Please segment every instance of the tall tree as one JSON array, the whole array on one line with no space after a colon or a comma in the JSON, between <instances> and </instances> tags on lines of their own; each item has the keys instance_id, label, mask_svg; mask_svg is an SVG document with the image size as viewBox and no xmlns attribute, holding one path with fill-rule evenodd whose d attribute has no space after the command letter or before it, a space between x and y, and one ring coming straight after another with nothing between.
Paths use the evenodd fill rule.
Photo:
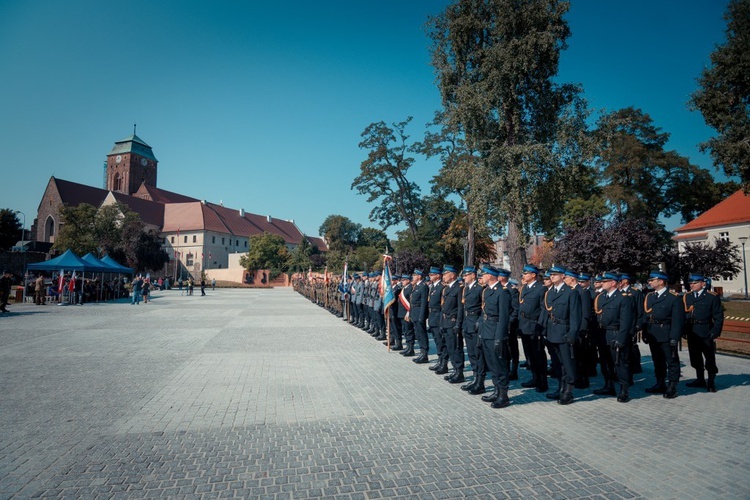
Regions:
<instances>
[{"instance_id":1,"label":"tall tree","mask_svg":"<svg viewBox=\"0 0 750 500\"><path fill-rule=\"evenodd\" d=\"M327 217L321 225L318 233L324 237L330 250L346 253L353 250L356 246L362 229L361 225L353 222L346 216L332 214Z\"/></svg>"},{"instance_id":2,"label":"tall tree","mask_svg":"<svg viewBox=\"0 0 750 500\"><path fill-rule=\"evenodd\" d=\"M384 230L404 222L412 235L416 239L417 229L417 219L421 209L420 189L418 185L407 178L408 171L415 161L411 155L414 151L414 145L409 143L409 137L404 130L413 117L408 117L404 122L395 123L390 127L384 122L371 123L361 135L363 139L358 146L362 149L369 150L367 159L360 164L360 173L353 181L351 188L362 194L368 195L368 203L379 202L370 212L370 220L379 223Z\"/></svg>"},{"instance_id":3,"label":"tall tree","mask_svg":"<svg viewBox=\"0 0 750 500\"><path fill-rule=\"evenodd\" d=\"M731 183L726 185L717 184L708 171L691 164L688 159L673 151L664 150L670 135L653 124L652 118L641 110L630 107L601 115L597 123L597 128L594 134L600 147L597 162L604 185L603 193L616 215L657 221L662 216L668 217L680 213L684 222L719 202L735 184Z\"/></svg>"},{"instance_id":4,"label":"tall tree","mask_svg":"<svg viewBox=\"0 0 750 500\"><path fill-rule=\"evenodd\" d=\"M717 47L711 56L712 66L704 70L698 81L700 88L692 96L690 102L691 107L700 111L708 125L716 130L718 135L701 144L701 150L709 151L716 166L722 166L727 175L740 177L745 192L750 192L750 76L750 4L750 0L731 0L724 17L727 22L726 36L727 40L725 44Z\"/></svg>"},{"instance_id":5,"label":"tall tree","mask_svg":"<svg viewBox=\"0 0 750 500\"><path fill-rule=\"evenodd\" d=\"M429 27L433 42L432 57L442 98L446 123L463 133L468 149L480 152L489 188L496 196L487 200L489 216L496 232L507 232L512 271L518 275L526 259L525 250L530 232L536 227L554 226L562 213L561 196L572 194L589 154L585 134L586 108L577 86L555 83L560 53L565 47L570 31L564 17L569 7L567 2L555 0L533 0L522 2L514 0L457 0L440 15L430 20Z\"/></svg>"},{"instance_id":6,"label":"tall tree","mask_svg":"<svg viewBox=\"0 0 750 500\"><path fill-rule=\"evenodd\" d=\"M287 262L286 261L285 271L289 273L304 272L308 270L312 265L312 261L311 257L314 253L314 249L307 237L303 237L301 242L289 254Z\"/></svg>"},{"instance_id":7,"label":"tall tree","mask_svg":"<svg viewBox=\"0 0 750 500\"><path fill-rule=\"evenodd\" d=\"M667 270L672 281L686 283L690 273L698 273L710 278L721 276L736 276L742 269L742 260L739 247L726 240L715 238L713 242L689 242L685 244L683 250L679 251L673 247L667 254L664 259L667 265Z\"/></svg>"},{"instance_id":8,"label":"tall tree","mask_svg":"<svg viewBox=\"0 0 750 500\"><path fill-rule=\"evenodd\" d=\"M240 265L248 271L264 269L268 269L272 279L276 277L282 272L286 265L288 253L284 239L280 236L272 233L265 232L250 236L248 253L240 257Z\"/></svg>"},{"instance_id":9,"label":"tall tree","mask_svg":"<svg viewBox=\"0 0 750 500\"><path fill-rule=\"evenodd\" d=\"M8 208L0 210L0 250L6 250L12 247L21 237L22 224L21 223L16 212Z\"/></svg>"},{"instance_id":10,"label":"tall tree","mask_svg":"<svg viewBox=\"0 0 750 500\"><path fill-rule=\"evenodd\" d=\"M361 230L357 244L358 247L365 246L370 246L379 249L382 253L387 249L392 250L387 234L383 231L379 229L370 227L366 227Z\"/></svg>"},{"instance_id":11,"label":"tall tree","mask_svg":"<svg viewBox=\"0 0 750 500\"><path fill-rule=\"evenodd\" d=\"M96 233L96 219L98 210L97 207L84 203L74 206L63 206L60 211L61 216L63 223L53 245L54 248L63 251L69 249L79 255L83 255L89 252L97 252L99 245Z\"/></svg>"}]
</instances>

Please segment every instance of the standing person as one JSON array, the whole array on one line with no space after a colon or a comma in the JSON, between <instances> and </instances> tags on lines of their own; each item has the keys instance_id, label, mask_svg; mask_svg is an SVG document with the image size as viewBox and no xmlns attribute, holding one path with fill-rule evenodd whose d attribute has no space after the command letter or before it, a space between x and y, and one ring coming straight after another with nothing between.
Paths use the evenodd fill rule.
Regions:
<instances>
[{"instance_id":1,"label":"standing person","mask_svg":"<svg viewBox=\"0 0 750 500\"><path fill-rule=\"evenodd\" d=\"M404 273L401 277L401 292L398 297L397 317L399 321L400 329L400 334L398 339L398 343L394 350L399 350L398 347L401 342L401 336L403 336L406 346L401 355L408 356L414 356L414 330L409 318L411 296L413 288L411 282L411 276Z\"/></svg>"},{"instance_id":2,"label":"standing person","mask_svg":"<svg viewBox=\"0 0 750 500\"><path fill-rule=\"evenodd\" d=\"M510 404L508 396L509 378L509 366L508 359L510 352L508 343L511 311L511 299L509 290L501 286L498 281L499 270L491 266L484 266L482 279L485 286L482 292L482 312L479 333L481 339L483 353L487 368L492 373L493 393L481 397L483 401L490 402L492 408L504 408ZM482 385L469 392L473 394L481 394Z\"/></svg>"},{"instance_id":3,"label":"standing person","mask_svg":"<svg viewBox=\"0 0 750 500\"><path fill-rule=\"evenodd\" d=\"M132 283L132 296L131 305L139 305L141 296L142 285L143 283L140 275L135 277Z\"/></svg>"},{"instance_id":4,"label":"standing person","mask_svg":"<svg viewBox=\"0 0 750 500\"><path fill-rule=\"evenodd\" d=\"M6 313L8 312L7 307L11 291L11 276L10 271L4 270L0 279L0 312Z\"/></svg>"},{"instance_id":5,"label":"standing person","mask_svg":"<svg viewBox=\"0 0 750 500\"><path fill-rule=\"evenodd\" d=\"M630 401L629 393L630 367L628 354L632 340L632 316L633 312L632 297L624 294L618 288L618 275L613 272L606 272L602 278L602 292L596 298L594 302L594 311L601 329L605 332L607 344L611 352L611 357L614 361L614 369L619 387L617 401L623 403Z\"/></svg>"},{"instance_id":6,"label":"standing person","mask_svg":"<svg viewBox=\"0 0 750 500\"><path fill-rule=\"evenodd\" d=\"M35 290L35 305L41 305L45 303L45 295L44 276L41 272L40 275L36 278L34 292Z\"/></svg>"},{"instance_id":7,"label":"standing person","mask_svg":"<svg viewBox=\"0 0 750 500\"><path fill-rule=\"evenodd\" d=\"M548 391L547 376L547 360L541 326L538 322L542 309L542 300L546 289L538 280L539 270L536 266L528 264L523 267L522 282L522 287L519 291L519 329L524 351L532 376L530 380L520 383L523 388L535 388L537 392L544 392Z\"/></svg>"},{"instance_id":8,"label":"standing person","mask_svg":"<svg viewBox=\"0 0 750 500\"><path fill-rule=\"evenodd\" d=\"M205 296L205 289L206 285L205 276L204 278L202 275L200 284L201 292L201 296Z\"/></svg>"},{"instance_id":9,"label":"standing person","mask_svg":"<svg viewBox=\"0 0 750 500\"><path fill-rule=\"evenodd\" d=\"M486 374L486 368L479 333L479 324L482 307L482 288L477 281L477 275L476 268L472 266L466 266L462 272L464 282L462 302L463 314L462 334L466 344L466 349L474 377L472 382L461 386L462 390L468 391L480 387L484 393L484 381Z\"/></svg>"},{"instance_id":10,"label":"standing person","mask_svg":"<svg viewBox=\"0 0 750 500\"><path fill-rule=\"evenodd\" d=\"M440 329L441 309L441 300L443 287L441 271L439 267L430 267L429 276L430 281L428 299L428 326L429 330L432 334L436 347L437 363L429 367L430 370L435 371L436 374L443 374L447 373L448 357L445 340Z\"/></svg>"},{"instance_id":11,"label":"standing person","mask_svg":"<svg viewBox=\"0 0 750 500\"><path fill-rule=\"evenodd\" d=\"M192 277L192 276L188 278L188 295L192 296L193 295L194 287L194 281Z\"/></svg>"},{"instance_id":12,"label":"standing person","mask_svg":"<svg viewBox=\"0 0 750 500\"><path fill-rule=\"evenodd\" d=\"M570 288L563 280L565 269L558 266L554 266L549 269L552 287L547 291L544 297L544 305L545 309L542 313L546 339L559 360L560 370L559 384L560 392L558 403L565 405L573 402L573 387L576 375L573 349L580 329L581 315L580 294Z\"/></svg>"},{"instance_id":13,"label":"standing person","mask_svg":"<svg viewBox=\"0 0 750 500\"><path fill-rule=\"evenodd\" d=\"M511 309L509 321L509 330L508 341L509 355L505 358L509 365L509 380L513 381L518 379L518 367L520 355L518 345L518 325L519 295L518 288L511 282L510 277L511 273L509 270L501 268L498 275L498 281L501 286L509 292L511 299Z\"/></svg>"},{"instance_id":14,"label":"standing person","mask_svg":"<svg viewBox=\"0 0 750 500\"><path fill-rule=\"evenodd\" d=\"M615 361L612 355L612 351L607 341L607 332L600 326L598 315L595 315L591 332L592 334L592 340L598 354L598 358L604 383L603 387L592 390L593 394L600 395L616 396L615 383L617 379L617 374L615 366ZM596 275L594 283L594 303L597 297L603 293L603 275ZM619 275L614 272L608 272L608 279L619 282Z\"/></svg>"},{"instance_id":15,"label":"standing person","mask_svg":"<svg viewBox=\"0 0 750 500\"><path fill-rule=\"evenodd\" d=\"M149 277L146 277L143 281L141 289L141 293L143 300L144 304L147 304L149 302L149 298L151 289L151 282Z\"/></svg>"},{"instance_id":16,"label":"standing person","mask_svg":"<svg viewBox=\"0 0 750 500\"><path fill-rule=\"evenodd\" d=\"M683 305L686 316L686 334L691 365L696 371L696 380L686 383L687 387L706 388L708 392L716 392L715 378L718 371L715 352L715 339L719 337L722 331L724 318L723 309L718 295L707 289L706 278L699 274L690 274L689 280L690 292L683 295ZM705 380L704 368L708 373L708 381Z\"/></svg>"},{"instance_id":17,"label":"standing person","mask_svg":"<svg viewBox=\"0 0 750 500\"><path fill-rule=\"evenodd\" d=\"M215 277L214 279L213 277L211 281L212 291L215 291L216 281Z\"/></svg>"},{"instance_id":18,"label":"standing person","mask_svg":"<svg viewBox=\"0 0 750 500\"><path fill-rule=\"evenodd\" d=\"M643 305L644 309L643 322L644 340L649 346L652 356L656 381L655 385L646 389L646 393L662 393L664 398L672 399L677 397L677 385L680 374L680 364L677 349L683 326L685 313L681 301L677 295L667 290L668 276L664 273L657 270L650 273L648 283L654 290L646 295Z\"/></svg>"},{"instance_id":19,"label":"standing person","mask_svg":"<svg viewBox=\"0 0 750 500\"><path fill-rule=\"evenodd\" d=\"M410 307L409 316L420 351L420 355L412 360L414 362L418 364L428 363L429 342L426 329L426 321L428 306L428 296L429 290L423 279L423 269L414 269L412 276L412 293L410 299Z\"/></svg>"},{"instance_id":20,"label":"standing person","mask_svg":"<svg viewBox=\"0 0 750 500\"><path fill-rule=\"evenodd\" d=\"M462 296L462 288L457 279L458 274L456 268L451 265L445 265L443 269L443 281L445 286L442 292L440 329L445 339L452 370L450 374L443 378L451 383L460 383L464 381L464 357L461 330L463 318L463 308L461 304Z\"/></svg>"},{"instance_id":21,"label":"standing person","mask_svg":"<svg viewBox=\"0 0 750 500\"><path fill-rule=\"evenodd\" d=\"M586 364L586 352L585 343L588 335L589 323L592 313L592 305L591 296L588 290L581 286L578 281L580 274L570 269L566 269L564 280L567 285L579 294L581 310L581 320L577 337L576 342L573 347L573 352L576 368L576 378L574 384L576 388L583 389L588 388L590 384Z\"/></svg>"},{"instance_id":22,"label":"standing person","mask_svg":"<svg viewBox=\"0 0 750 500\"><path fill-rule=\"evenodd\" d=\"M181 276L178 281L178 285L180 293L181 297L182 296L184 292L183 285L183 280Z\"/></svg>"},{"instance_id":23,"label":"standing person","mask_svg":"<svg viewBox=\"0 0 750 500\"><path fill-rule=\"evenodd\" d=\"M630 385L633 385L633 374L642 373L640 350L639 349L637 343L639 331L639 326L642 322L643 307L642 307L644 295L641 291L631 286L631 276L625 272L620 275L620 290L624 296L628 296L632 298L631 302L633 309L632 317L633 321L631 332L632 339L631 340L628 354L628 358L630 365Z\"/></svg>"}]
</instances>

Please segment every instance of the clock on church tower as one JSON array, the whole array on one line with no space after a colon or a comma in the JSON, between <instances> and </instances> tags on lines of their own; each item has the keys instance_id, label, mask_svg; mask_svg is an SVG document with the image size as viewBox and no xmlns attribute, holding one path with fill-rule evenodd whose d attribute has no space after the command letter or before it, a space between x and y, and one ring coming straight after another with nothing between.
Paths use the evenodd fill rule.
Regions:
<instances>
[{"instance_id":1,"label":"clock on church tower","mask_svg":"<svg viewBox=\"0 0 750 500\"><path fill-rule=\"evenodd\" d=\"M112 191L131 195L135 193L143 183L156 187L157 183L157 166L158 162L153 153L152 148L136 135L134 127L134 134L116 142L111 152L107 155L106 174L106 189Z\"/></svg>"}]
</instances>

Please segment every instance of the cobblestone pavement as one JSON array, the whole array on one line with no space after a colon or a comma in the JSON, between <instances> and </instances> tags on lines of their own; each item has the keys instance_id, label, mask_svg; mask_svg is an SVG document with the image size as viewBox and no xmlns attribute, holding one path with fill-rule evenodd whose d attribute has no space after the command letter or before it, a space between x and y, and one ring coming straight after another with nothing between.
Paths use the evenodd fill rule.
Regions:
<instances>
[{"instance_id":1,"label":"cobblestone pavement","mask_svg":"<svg viewBox=\"0 0 750 500\"><path fill-rule=\"evenodd\" d=\"M750 360L719 356L718 394L710 394L681 386L676 400L646 395L643 389L653 383L650 360L643 349L645 374L638 377L628 405L578 390L576 403L562 407L513 381L510 408L495 410L419 365L413 363L289 290L219 290L202 297L162 291L147 306L118 303L61 306L10 305L11 314L0 317L0 498L52 497L303 498L467 497L492 498L531 496L555 498L750 498L748 435ZM683 373L688 380L693 371L684 366Z\"/></svg>"}]
</instances>

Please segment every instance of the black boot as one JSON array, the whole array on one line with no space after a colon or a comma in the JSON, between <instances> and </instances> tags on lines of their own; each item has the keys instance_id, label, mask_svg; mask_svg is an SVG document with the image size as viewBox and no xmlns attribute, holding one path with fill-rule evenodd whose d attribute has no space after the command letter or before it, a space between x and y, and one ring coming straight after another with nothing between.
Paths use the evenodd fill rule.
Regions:
<instances>
[{"instance_id":1,"label":"black boot","mask_svg":"<svg viewBox=\"0 0 750 500\"><path fill-rule=\"evenodd\" d=\"M448 381L449 383L454 384L461 383L465 381L465 376L464 378L463 370L459 370L457 369L454 374Z\"/></svg>"},{"instance_id":2,"label":"black boot","mask_svg":"<svg viewBox=\"0 0 750 500\"><path fill-rule=\"evenodd\" d=\"M392 350L397 351L402 351L404 348L401 339L397 339L394 346L393 345Z\"/></svg>"},{"instance_id":3,"label":"black boot","mask_svg":"<svg viewBox=\"0 0 750 500\"><path fill-rule=\"evenodd\" d=\"M509 380L511 381L518 380L518 363L514 361L511 365L511 368L509 374ZM507 396L506 394L506 398L507 400Z\"/></svg>"},{"instance_id":4,"label":"black boot","mask_svg":"<svg viewBox=\"0 0 750 500\"><path fill-rule=\"evenodd\" d=\"M475 395L484 394L486 391L484 381L484 376L477 378L478 381L476 385L468 391L469 393L470 394Z\"/></svg>"},{"instance_id":5,"label":"black boot","mask_svg":"<svg viewBox=\"0 0 750 500\"><path fill-rule=\"evenodd\" d=\"M536 374L533 374L532 378L529 380L525 381L520 384L522 388L532 388L537 386L537 378Z\"/></svg>"},{"instance_id":6,"label":"black boot","mask_svg":"<svg viewBox=\"0 0 750 500\"><path fill-rule=\"evenodd\" d=\"M406 357L411 357L415 355L415 353L412 342L411 344L410 342L408 345L407 343L407 347L401 354Z\"/></svg>"},{"instance_id":7,"label":"black boot","mask_svg":"<svg viewBox=\"0 0 750 500\"><path fill-rule=\"evenodd\" d=\"M664 379L658 379L657 377L656 383L654 386L645 389L645 392L648 393L652 394L657 393L665 393L665 392L667 388L665 384Z\"/></svg>"},{"instance_id":8,"label":"black boot","mask_svg":"<svg viewBox=\"0 0 750 500\"><path fill-rule=\"evenodd\" d=\"M590 383L588 377L577 377L574 384L575 388L580 389L585 389L589 387Z\"/></svg>"},{"instance_id":9,"label":"black boot","mask_svg":"<svg viewBox=\"0 0 750 500\"><path fill-rule=\"evenodd\" d=\"M621 384L620 391L617 397L617 401L622 403L626 403L630 401L629 392L629 388L627 385Z\"/></svg>"},{"instance_id":10,"label":"black boot","mask_svg":"<svg viewBox=\"0 0 750 500\"><path fill-rule=\"evenodd\" d=\"M434 364L429 367L429 370L434 371L438 370L441 365L441 361L439 357L437 360L437 363Z\"/></svg>"},{"instance_id":11,"label":"black boot","mask_svg":"<svg viewBox=\"0 0 750 500\"><path fill-rule=\"evenodd\" d=\"M570 404L574 401L573 392L573 385L563 381L562 385L563 385L561 394L558 403L562 405L566 405Z\"/></svg>"},{"instance_id":12,"label":"black boot","mask_svg":"<svg viewBox=\"0 0 750 500\"><path fill-rule=\"evenodd\" d=\"M424 364L429 362L427 350L422 349L420 355L412 360L415 363L420 364Z\"/></svg>"},{"instance_id":13,"label":"black boot","mask_svg":"<svg viewBox=\"0 0 750 500\"><path fill-rule=\"evenodd\" d=\"M614 386L613 381L607 380L602 388L597 389L593 390L593 394L598 395L615 396L616 392Z\"/></svg>"},{"instance_id":14,"label":"black boot","mask_svg":"<svg viewBox=\"0 0 750 500\"><path fill-rule=\"evenodd\" d=\"M507 389L500 389L498 392L498 397L491 403L491 408L496 409L504 408L510 405L508 396Z\"/></svg>"},{"instance_id":15,"label":"black boot","mask_svg":"<svg viewBox=\"0 0 750 500\"><path fill-rule=\"evenodd\" d=\"M664 392L663 397L667 399L673 399L677 397L677 382L673 381L669 381L667 385L666 391Z\"/></svg>"},{"instance_id":16,"label":"black boot","mask_svg":"<svg viewBox=\"0 0 750 500\"><path fill-rule=\"evenodd\" d=\"M558 379L558 387L556 391L545 394L547 399L555 400L559 400L561 396L562 389L562 385L563 383L561 379Z\"/></svg>"},{"instance_id":17,"label":"black boot","mask_svg":"<svg viewBox=\"0 0 750 500\"><path fill-rule=\"evenodd\" d=\"M440 375L442 375L448 373L448 364L447 360L440 360L438 368L435 370L435 374Z\"/></svg>"},{"instance_id":18,"label":"black boot","mask_svg":"<svg viewBox=\"0 0 750 500\"><path fill-rule=\"evenodd\" d=\"M707 386L703 370L696 370L696 380L684 384L688 387L697 388L706 388Z\"/></svg>"},{"instance_id":19,"label":"black boot","mask_svg":"<svg viewBox=\"0 0 750 500\"><path fill-rule=\"evenodd\" d=\"M543 393L545 393L548 389L548 384L547 377L545 376L537 376L537 379L536 392Z\"/></svg>"},{"instance_id":20,"label":"black boot","mask_svg":"<svg viewBox=\"0 0 750 500\"><path fill-rule=\"evenodd\" d=\"M709 374L707 383L706 387L708 392L714 393L718 391L717 390L715 384L715 375L711 374Z\"/></svg>"},{"instance_id":21,"label":"black boot","mask_svg":"<svg viewBox=\"0 0 750 500\"><path fill-rule=\"evenodd\" d=\"M497 386L495 386L492 393L489 394L481 397L482 401L488 402L492 402L496 401L499 396L499 390Z\"/></svg>"},{"instance_id":22,"label":"black boot","mask_svg":"<svg viewBox=\"0 0 750 500\"><path fill-rule=\"evenodd\" d=\"M474 387L478 382L478 378L475 376L472 381L473 382L467 383L465 384L460 387L462 391L468 391Z\"/></svg>"}]
</instances>

